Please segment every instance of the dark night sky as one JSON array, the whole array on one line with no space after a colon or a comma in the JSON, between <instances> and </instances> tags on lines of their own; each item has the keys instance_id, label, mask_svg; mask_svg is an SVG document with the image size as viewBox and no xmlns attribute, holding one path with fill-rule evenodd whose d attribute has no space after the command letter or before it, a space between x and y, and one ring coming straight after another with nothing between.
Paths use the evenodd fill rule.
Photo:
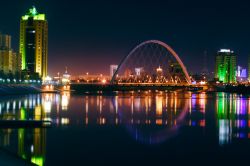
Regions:
<instances>
[{"instance_id":1,"label":"dark night sky","mask_svg":"<svg viewBox=\"0 0 250 166\"><path fill-rule=\"evenodd\" d=\"M250 2L221 0L216 1L210 0L201 0L197 1L193 0L186 1L174 0L169 1L157 0L145 1L125 0L121 1L115 0L46 0L9 0L0 2L0 32L9 34L13 36L13 48L18 49L19 23L20 17L26 13L27 9L34 5L36 6L38 11L42 13L46 13L49 24L49 74L53 74L64 71L64 67L68 65L69 71L73 74L82 74L87 72L94 73L108 73L109 65L113 63L118 64L122 58L128 54L132 48L145 40L154 39L162 40L171 46L180 56L189 71L196 71L202 69L204 51L207 49L209 69L213 71L214 61L214 55L219 48L231 48L237 53L239 65L247 66L247 59L250 52Z\"/></svg>"}]
</instances>

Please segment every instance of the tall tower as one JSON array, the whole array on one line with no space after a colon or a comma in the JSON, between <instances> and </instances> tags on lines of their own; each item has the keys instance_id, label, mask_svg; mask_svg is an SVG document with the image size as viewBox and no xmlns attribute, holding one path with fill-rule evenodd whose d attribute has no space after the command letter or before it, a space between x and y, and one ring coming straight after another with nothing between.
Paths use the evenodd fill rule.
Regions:
<instances>
[{"instance_id":1,"label":"tall tower","mask_svg":"<svg viewBox=\"0 0 250 166\"><path fill-rule=\"evenodd\" d=\"M29 10L26 15L22 16L20 24L20 52L22 55L22 70L25 70L32 74L36 74L35 73L39 74L39 77L44 78L47 76L48 60L48 23L46 19L45 14L39 14L34 6L33 8L29 9Z\"/></svg>"},{"instance_id":2,"label":"tall tower","mask_svg":"<svg viewBox=\"0 0 250 166\"><path fill-rule=\"evenodd\" d=\"M11 36L10 35L2 34L0 32L0 49L10 50L11 48Z\"/></svg>"},{"instance_id":3,"label":"tall tower","mask_svg":"<svg viewBox=\"0 0 250 166\"><path fill-rule=\"evenodd\" d=\"M248 80L250 83L250 56L249 54L248 61Z\"/></svg>"},{"instance_id":4,"label":"tall tower","mask_svg":"<svg viewBox=\"0 0 250 166\"><path fill-rule=\"evenodd\" d=\"M118 65L110 65L110 76L111 80L113 76L114 75L118 68Z\"/></svg>"},{"instance_id":5,"label":"tall tower","mask_svg":"<svg viewBox=\"0 0 250 166\"><path fill-rule=\"evenodd\" d=\"M203 65L202 73L206 75L207 74L209 73L208 69L208 65L206 64L208 64L207 59L207 51L204 51Z\"/></svg>"},{"instance_id":6,"label":"tall tower","mask_svg":"<svg viewBox=\"0 0 250 166\"><path fill-rule=\"evenodd\" d=\"M222 49L217 53L216 58L216 63L215 74L215 78L219 79L219 81L221 81L224 83L235 83L236 81L236 56L233 51L226 49Z\"/></svg>"}]
</instances>

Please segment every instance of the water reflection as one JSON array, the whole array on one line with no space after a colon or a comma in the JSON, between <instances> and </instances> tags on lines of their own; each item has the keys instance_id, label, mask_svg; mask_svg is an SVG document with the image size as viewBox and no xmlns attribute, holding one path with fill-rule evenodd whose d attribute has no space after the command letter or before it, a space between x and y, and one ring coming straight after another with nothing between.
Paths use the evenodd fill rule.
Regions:
<instances>
[{"instance_id":1,"label":"water reflection","mask_svg":"<svg viewBox=\"0 0 250 166\"><path fill-rule=\"evenodd\" d=\"M237 95L233 94L219 93L217 96L216 104L219 133L219 143L222 145L230 143L233 139L233 138L242 139L246 138L250 138L249 128L250 126L249 113L250 99Z\"/></svg>"},{"instance_id":2,"label":"water reflection","mask_svg":"<svg viewBox=\"0 0 250 166\"><path fill-rule=\"evenodd\" d=\"M148 144L157 144L165 141L178 135L182 127L190 128L190 132L195 128L202 128L206 133L206 128L213 124L217 125L218 144L223 145L231 143L236 139L245 139L250 138L249 128L250 124L249 116L250 114L250 98L245 98L239 95L222 93L214 94L198 93L168 93L148 91L142 94L132 93L119 94L118 96L74 96L69 93L57 94L44 94L24 96L14 99L2 99L0 102L0 120L49 120L53 122L55 128L73 127L100 126L125 126L129 134L137 141ZM0 146L15 151L23 158L39 165L46 163L46 133L48 129L43 128L39 129L34 129L27 128L23 129L0 129Z\"/></svg>"},{"instance_id":3,"label":"water reflection","mask_svg":"<svg viewBox=\"0 0 250 166\"><path fill-rule=\"evenodd\" d=\"M18 129L18 155L22 157L24 159L31 161L31 162L40 166L43 166L45 161L46 145L46 129L42 128L38 128L36 129Z\"/></svg>"}]
</instances>

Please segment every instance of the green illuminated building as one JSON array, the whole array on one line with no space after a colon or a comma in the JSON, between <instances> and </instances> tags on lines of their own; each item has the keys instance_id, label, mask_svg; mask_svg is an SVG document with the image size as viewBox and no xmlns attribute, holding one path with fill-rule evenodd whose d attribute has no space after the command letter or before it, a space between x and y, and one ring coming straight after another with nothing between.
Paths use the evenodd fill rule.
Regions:
<instances>
[{"instance_id":1,"label":"green illuminated building","mask_svg":"<svg viewBox=\"0 0 250 166\"><path fill-rule=\"evenodd\" d=\"M39 14L34 6L33 8L29 9L29 10L26 15L22 16L20 24L20 52L22 55L22 70L25 70L32 74L37 73L41 78L45 78L47 76L48 60L48 24L46 19L45 14Z\"/></svg>"},{"instance_id":2,"label":"green illuminated building","mask_svg":"<svg viewBox=\"0 0 250 166\"><path fill-rule=\"evenodd\" d=\"M236 69L237 71L236 64L236 56L233 51L226 49L222 49L217 53L216 58L215 74L215 78L216 78L220 81L224 83L236 83Z\"/></svg>"}]
</instances>

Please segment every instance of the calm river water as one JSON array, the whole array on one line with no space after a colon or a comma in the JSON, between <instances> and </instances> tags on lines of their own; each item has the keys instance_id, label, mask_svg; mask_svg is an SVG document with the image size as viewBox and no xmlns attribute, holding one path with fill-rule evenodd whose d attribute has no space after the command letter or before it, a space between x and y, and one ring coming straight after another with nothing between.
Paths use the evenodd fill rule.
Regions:
<instances>
[{"instance_id":1,"label":"calm river water","mask_svg":"<svg viewBox=\"0 0 250 166\"><path fill-rule=\"evenodd\" d=\"M152 92L151 91L136 93L120 93L114 96L96 95L75 95L67 93L59 94L43 94L0 98L0 120L52 120L53 126L49 128L28 128L12 129L0 128L0 147L20 156L22 158L38 165L135 165L157 165L162 163L173 165L169 163L190 165L215 164L239 164L249 161L250 149L250 97L235 94L221 93L174 93Z\"/></svg>"}]
</instances>

